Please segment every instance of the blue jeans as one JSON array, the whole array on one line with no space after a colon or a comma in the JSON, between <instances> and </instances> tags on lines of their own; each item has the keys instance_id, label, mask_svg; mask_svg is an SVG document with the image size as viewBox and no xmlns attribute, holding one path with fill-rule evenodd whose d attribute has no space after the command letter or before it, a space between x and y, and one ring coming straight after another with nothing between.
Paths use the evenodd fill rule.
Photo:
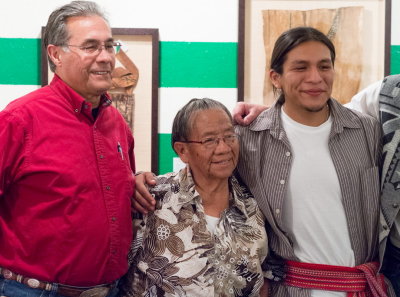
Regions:
<instances>
[{"instance_id":1,"label":"blue jeans","mask_svg":"<svg viewBox=\"0 0 400 297\"><path fill-rule=\"evenodd\" d=\"M400 297L400 249L396 247L391 244L390 239L387 240L387 245L385 255L383 262L383 266L382 271L385 276L389 279L395 291L397 297Z\"/></svg>"},{"instance_id":2,"label":"blue jeans","mask_svg":"<svg viewBox=\"0 0 400 297\"><path fill-rule=\"evenodd\" d=\"M0 296L11 297L64 297L61 295L57 294L57 284L53 284L53 289L50 291L38 289L31 288L27 286L16 281L4 279L1 275L0 277ZM116 297L118 293L118 286L110 291L106 297Z\"/></svg>"}]
</instances>

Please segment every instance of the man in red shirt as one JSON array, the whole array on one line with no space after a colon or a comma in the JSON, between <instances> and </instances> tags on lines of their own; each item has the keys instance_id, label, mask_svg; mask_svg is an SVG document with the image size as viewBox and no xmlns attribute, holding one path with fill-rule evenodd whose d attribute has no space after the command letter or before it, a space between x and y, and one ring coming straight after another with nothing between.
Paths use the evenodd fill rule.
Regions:
<instances>
[{"instance_id":1,"label":"man in red shirt","mask_svg":"<svg viewBox=\"0 0 400 297\"><path fill-rule=\"evenodd\" d=\"M115 48L119 46L112 38L110 26L94 2L74 1L56 10L50 15L43 38L48 55L51 69L56 74L50 85L26 95L10 103L0 114L0 296L98 296L115 296L118 279L128 270L127 255L132 237L130 209L130 199L134 192L134 171L133 136L128 126L117 110L110 105L110 98L106 92L111 86L111 73L115 64Z\"/></svg>"}]
</instances>

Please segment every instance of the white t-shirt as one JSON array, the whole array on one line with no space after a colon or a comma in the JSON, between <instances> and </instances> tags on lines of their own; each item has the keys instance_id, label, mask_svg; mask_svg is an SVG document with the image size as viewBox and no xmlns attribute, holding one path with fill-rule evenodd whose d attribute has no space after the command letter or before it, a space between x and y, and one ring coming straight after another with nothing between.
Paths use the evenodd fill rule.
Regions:
<instances>
[{"instance_id":1,"label":"white t-shirt","mask_svg":"<svg viewBox=\"0 0 400 297\"><path fill-rule=\"evenodd\" d=\"M331 118L318 127L305 126L294 121L282 111L282 123L292 148L293 158L288 184L288 191L283 206L283 219L286 230L294 240L294 254L303 262L354 267L355 263L354 253L351 247L346 217L343 205L339 181L329 150L328 141L332 123ZM329 291L313 290L311 296L316 297L327 297L346 296L346 293Z\"/></svg>"},{"instance_id":2,"label":"white t-shirt","mask_svg":"<svg viewBox=\"0 0 400 297\"><path fill-rule=\"evenodd\" d=\"M205 215L205 217L207 225L207 229L213 234L215 233L216 227L220 219L219 217L214 217L209 215Z\"/></svg>"},{"instance_id":3,"label":"white t-shirt","mask_svg":"<svg viewBox=\"0 0 400 297\"><path fill-rule=\"evenodd\" d=\"M361 91L354 96L349 103L345 105L345 106L356 110L372 116L378 120L380 120L379 111L379 95L382 85L382 81L379 81L372 84ZM396 247L400 248L400 211L395 220L394 224L394 228L392 228L390 235L390 240Z\"/></svg>"}]
</instances>

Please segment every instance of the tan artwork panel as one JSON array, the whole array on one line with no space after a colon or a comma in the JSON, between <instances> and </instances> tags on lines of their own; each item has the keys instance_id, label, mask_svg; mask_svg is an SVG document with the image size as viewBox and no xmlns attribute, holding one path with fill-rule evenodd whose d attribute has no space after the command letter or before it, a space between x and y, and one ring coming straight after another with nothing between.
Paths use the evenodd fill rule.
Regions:
<instances>
[{"instance_id":1,"label":"tan artwork panel","mask_svg":"<svg viewBox=\"0 0 400 297\"><path fill-rule=\"evenodd\" d=\"M342 7L334 9L317 9L301 11L299 10L266 10L262 11L263 19L263 28L264 46L266 57L266 63L263 96L264 103L269 105L275 100L269 78L270 59L275 41L281 33L291 28L299 26L310 26L315 28L326 34L335 45L336 55L335 70L337 74L335 78L332 97L343 103L350 101L351 97L356 94L360 87L362 68L362 54L363 48L361 39L363 23L363 7Z\"/></svg>"}]
</instances>

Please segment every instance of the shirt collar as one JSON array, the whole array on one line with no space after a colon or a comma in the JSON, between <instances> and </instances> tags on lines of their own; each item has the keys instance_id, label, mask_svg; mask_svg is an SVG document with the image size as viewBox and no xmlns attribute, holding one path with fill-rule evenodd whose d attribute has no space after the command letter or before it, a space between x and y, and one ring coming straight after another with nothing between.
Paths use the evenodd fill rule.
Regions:
<instances>
[{"instance_id":1,"label":"shirt collar","mask_svg":"<svg viewBox=\"0 0 400 297\"><path fill-rule=\"evenodd\" d=\"M76 112L82 112L88 108L84 108L90 104L86 102L84 98L68 85L56 74L55 74L50 84L50 88L57 93L71 104L72 109ZM100 105L98 106L105 107L110 106L112 102L109 93L103 93L100 98Z\"/></svg>"},{"instance_id":2,"label":"shirt collar","mask_svg":"<svg viewBox=\"0 0 400 297\"><path fill-rule=\"evenodd\" d=\"M348 128L353 129L361 128L361 124L355 111L347 109L334 99L329 99L328 103L330 110L330 114L332 118L333 122L332 131L334 133L341 133L344 128ZM279 98L270 108L261 113L253 123L249 125L249 129L253 131L257 131L270 130L270 133L278 135L282 129L281 124L281 108L283 104L283 99Z\"/></svg>"},{"instance_id":3,"label":"shirt collar","mask_svg":"<svg viewBox=\"0 0 400 297\"><path fill-rule=\"evenodd\" d=\"M179 172L180 187L182 192L179 196L179 208L183 205L188 203L195 204L201 203L201 198L198 192L196 191L194 181L188 164L186 167ZM230 207L234 207L243 215L247 216L246 208L244 200L252 196L245 187L239 184L237 180L234 176L230 176L228 181L229 185L230 197Z\"/></svg>"}]
</instances>

